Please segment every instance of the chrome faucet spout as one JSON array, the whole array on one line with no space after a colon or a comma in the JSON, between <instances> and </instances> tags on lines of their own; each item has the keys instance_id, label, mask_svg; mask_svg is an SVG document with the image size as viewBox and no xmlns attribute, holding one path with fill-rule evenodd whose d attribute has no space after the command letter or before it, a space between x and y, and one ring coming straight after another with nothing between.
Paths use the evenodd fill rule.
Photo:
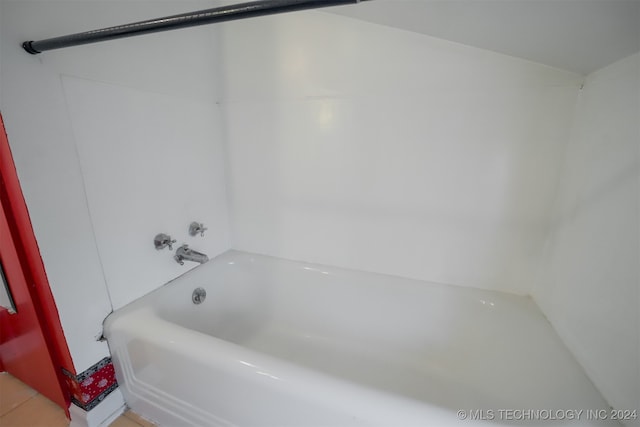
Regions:
<instances>
[{"instance_id":1,"label":"chrome faucet spout","mask_svg":"<svg viewBox=\"0 0 640 427\"><path fill-rule=\"evenodd\" d=\"M174 258L180 265L184 265L184 261L189 261L196 262L202 264L208 261L209 259L207 255L203 253L195 251L189 248L187 244L182 244L176 251Z\"/></svg>"}]
</instances>

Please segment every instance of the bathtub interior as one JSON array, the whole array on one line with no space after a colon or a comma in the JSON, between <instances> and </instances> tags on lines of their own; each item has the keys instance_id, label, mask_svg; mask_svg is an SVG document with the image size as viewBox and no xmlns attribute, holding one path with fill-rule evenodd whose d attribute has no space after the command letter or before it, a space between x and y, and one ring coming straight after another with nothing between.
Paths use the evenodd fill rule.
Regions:
<instances>
[{"instance_id":1,"label":"bathtub interior","mask_svg":"<svg viewBox=\"0 0 640 427\"><path fill-rule=\"evenodd\" d=\"M489 291L452 286L286 261L275 258L230 251L158 292L153 305L157 315L165 321L212 339L328 376L397 396L446 408L605 408L606 404L547 321L529 298ZM191 302L191 291L201 286L208 292L205 301L197 306Z\"/></svg>"}]
</instances>

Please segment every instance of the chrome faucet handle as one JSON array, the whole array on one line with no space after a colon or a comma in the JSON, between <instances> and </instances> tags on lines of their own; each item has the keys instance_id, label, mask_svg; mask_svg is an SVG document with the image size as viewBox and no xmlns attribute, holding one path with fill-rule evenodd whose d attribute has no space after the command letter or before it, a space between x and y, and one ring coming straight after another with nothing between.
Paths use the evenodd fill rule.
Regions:
<instances>
[{"instance_id":1,"label":"chrome faucet handle","mask_svg":"<svg viewBox=\"0 0 640 427\"><path fill-rule=\"evenodd\" d=\"M204 225L203 223L199 223L194 221L190 224L189 229L189 233L191 236L195 236L199 233L202 237L204 237L204 233L207 229Z\"/></svg>"},{"instance_id":2,"label":"chrome faucet handle","mask_svg":"<svg viewBox=\"0 0 640 427\"><path fill-rule=\"evenodd\" d=\"M171 236L163 233L160 233L154 237L154 245L157 251L166 248L164 247L168 247L171 251L172 250L172 246L176 241L174 238L172 241Z\"/></svg>"}]
</instances>

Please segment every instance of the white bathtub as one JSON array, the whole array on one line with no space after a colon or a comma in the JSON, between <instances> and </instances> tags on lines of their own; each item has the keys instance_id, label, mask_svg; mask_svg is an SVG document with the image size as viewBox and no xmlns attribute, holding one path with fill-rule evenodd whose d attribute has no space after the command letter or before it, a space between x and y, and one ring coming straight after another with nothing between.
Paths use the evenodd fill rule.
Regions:
<instances>
[{"instance_id":1,"label":"white bathtub","mask_svg":"<svg viewBox=\"0 0 640 427\"><path fill-rule=\"evenodd\" d=\"M194 270L111 315L105 323L105 333L113 356L118 382L130 408L162 426L426 426L510 424L545 425L610 425L599 419L609 407L529 298L321 266L231 251ZM202 286L208 295L200 305L192 303L192 290Z\"/></svg>"}]
</instances>

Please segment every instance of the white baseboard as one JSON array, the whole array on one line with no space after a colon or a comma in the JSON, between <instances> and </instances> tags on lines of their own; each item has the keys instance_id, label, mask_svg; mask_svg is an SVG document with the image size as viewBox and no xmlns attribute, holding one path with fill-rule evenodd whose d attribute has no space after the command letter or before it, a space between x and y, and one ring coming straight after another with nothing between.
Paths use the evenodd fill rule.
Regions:
<instances>
[{"instance_id":1,"label":"white baseboard","mask_svg":"<svg viewBox=\"0 0 640 427\"><path fill-rule=\"evenodd\" d=\"M112 392L99 404L88 412L71 403L70 410L71 422L69 427L106 427L124 412L126 408L123 396L118 388Z\"/></svg>"}]
</instances>

